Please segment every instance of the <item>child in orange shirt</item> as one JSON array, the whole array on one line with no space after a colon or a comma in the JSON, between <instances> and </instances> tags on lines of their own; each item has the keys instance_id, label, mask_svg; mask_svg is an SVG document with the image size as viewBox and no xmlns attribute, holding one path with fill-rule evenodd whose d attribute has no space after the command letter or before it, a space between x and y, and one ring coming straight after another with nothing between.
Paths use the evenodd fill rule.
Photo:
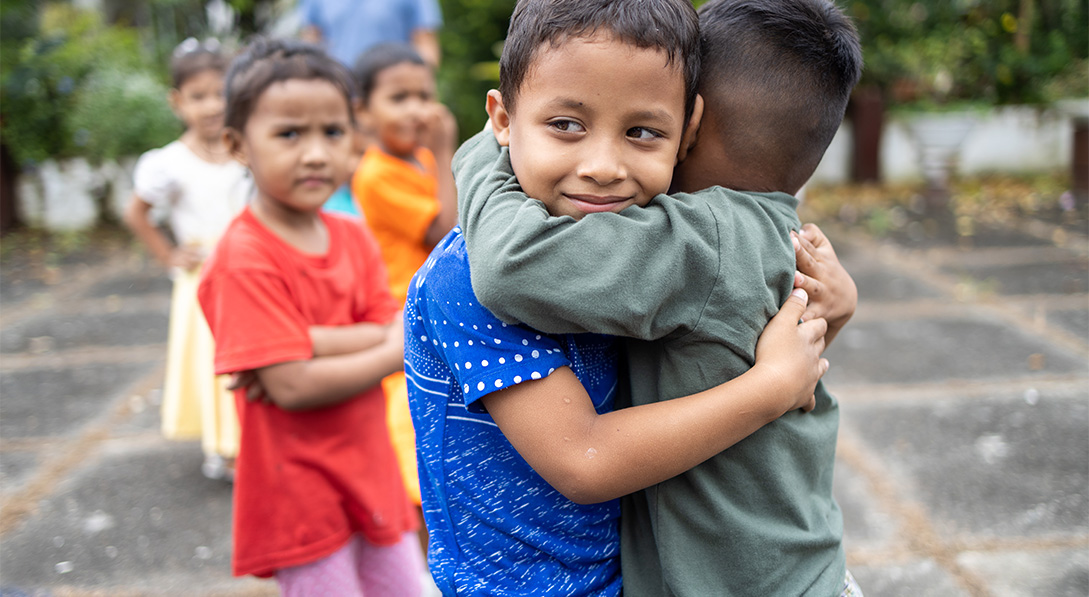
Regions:
<instances>
[{"instance_id":1,"label":"child in orange shirt","mask_svg":"<svg viewBox=\"0 0 1089 597\"><path fill-rule=\"evenodd\" d=\"M234 494L233 571L237 575L275 576L285 597L312 595L319 589L333 595L380 597L419 596L423 567L413 517L387 433L384 398L377 384L403 365L403 337L395 303L388 293L385 268L373 237L355 221L320 212L324 202L349 176L353 121L351 74L317 47L290 41L257 40L234 62L227 77L226 136L232 155L250 170L257 191L251 203L229 226L204 269L197 296L216 341L215 369L220 374L252 372L255 382L234 394L242 430Z\"/></svg>"},{"instance_id":2,"label":"child in orange shirt","mask_svg":"<svg viewBox=\"0 0 1089 597\"><path fill-rule=\"evenodd\" d=\"M364 155L352 179L352 191L359 203L366 223L378 241L389 275L391 294L403 307L411 278L424 263L432 249L457 222L457 198L450 166L456 143L456 125L448 109L436 101L433 71L410 45L403 44L381 44L362 54L354 68L359 94L356 106L357 117L373 142ZM404 373L399 371L382 382L387 398L390 430L409 496L418 506L421 502L415 455L415 439L408 408Z\"/></svg>"}]
</instances>

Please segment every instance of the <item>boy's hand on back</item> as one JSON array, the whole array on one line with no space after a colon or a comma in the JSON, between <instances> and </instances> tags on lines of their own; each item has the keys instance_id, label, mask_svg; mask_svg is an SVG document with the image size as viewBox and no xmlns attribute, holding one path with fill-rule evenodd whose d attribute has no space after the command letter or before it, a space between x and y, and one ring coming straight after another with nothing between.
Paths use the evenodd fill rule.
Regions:
<instances>
[{"instance_id":1,"label":"boy's hand on back","mask_svg":"<svg viewBox=\"0 0 1089 597\"><path fill-rule=\"evenodd\" d=\"M818 318L799 323L807 306L807 295L803 289L795 289L777 314L768 323L758 341L755 352L756 361L752 370L762 369L768 376L770 380L783 390L776 393L788 401L783 412L787 412L800 408L807 413L815 407L814 391L817 383L829 367L828 360L819 357L825 346L826 323L824 319Z\"/></svg>"},{"instance_id":2,"label":"boy's hand on back","mask_svg":"<svg viewBox=\"0 0 1089 597\"><path fill-rule=\"evenodd\" d=\"M826 344L830 343L854 313L858 300L857 288L853 280L840 263L830 242L817 225L809 223L804 225L799 233L791 233L795 249L798 271L795 275L795 287L804 289L810 298L803 320L823 318L828 321L828 331L825 338Z\"/></svg>"}]
</instances>

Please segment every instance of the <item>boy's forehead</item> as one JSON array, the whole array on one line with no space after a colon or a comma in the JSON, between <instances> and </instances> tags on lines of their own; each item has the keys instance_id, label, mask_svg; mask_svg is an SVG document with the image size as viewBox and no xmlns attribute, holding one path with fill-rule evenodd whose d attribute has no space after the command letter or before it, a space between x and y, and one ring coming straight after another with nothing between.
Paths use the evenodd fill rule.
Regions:
<instances>
[{"instance_id":1,"label":"boy's forehead","mask_svg":"<svg viewBox=\"0 0 1089 597\"><path fill-rule=\"evenodd\" d=\"M543 76L562 78L574 73L581 67L595 66L595 61L587 57L621 59L627 62L636 57L653 55L655 60L660 60L663 71L660 78L655 77L661 85L675 82L683 87L684 83L683 72L678 61L671 61L668 53L660 47L643 47L623 39L609 31L598 31L590 33L564 36L554 40L542 42L537 48L529 62L524 83ZM542 69L542 64L564 64L562 69Z\"/></svg>"}]
</instances>

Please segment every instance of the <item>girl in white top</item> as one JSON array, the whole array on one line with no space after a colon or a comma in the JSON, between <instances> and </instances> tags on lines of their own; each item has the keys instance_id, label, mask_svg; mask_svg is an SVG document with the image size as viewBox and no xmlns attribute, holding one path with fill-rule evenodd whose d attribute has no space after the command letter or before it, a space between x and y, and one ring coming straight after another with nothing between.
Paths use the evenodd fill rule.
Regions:
<instances>
[{"instance_id":1,"label":"girl in white top","mask_svg":"<svg viewBox=\"0 0 1089 597\"><path fill-rule=\"evenodd\" d=\"M213 370L214 347L212 337L197 302L196 292L201 264L234 216L241 211L252 189L244 167L229 156L222 135L225 104L223 90L226 62L212 39L201 43L191 37L176 48L171 65L173 86L168 97L172 108L187 128L179 139L163 147L146 152L137 163L134 175L134 197L125 214L126 224L158 260L171 269L174 283L162 408L162 430L167 439L201 439L205 458L203 473L212 478L230 478L238 444L238 424L232 394L226 390L227 379L217 379ZM168 215L169 236L153 223L151 215Z\"/></svg>"}]
</instances>

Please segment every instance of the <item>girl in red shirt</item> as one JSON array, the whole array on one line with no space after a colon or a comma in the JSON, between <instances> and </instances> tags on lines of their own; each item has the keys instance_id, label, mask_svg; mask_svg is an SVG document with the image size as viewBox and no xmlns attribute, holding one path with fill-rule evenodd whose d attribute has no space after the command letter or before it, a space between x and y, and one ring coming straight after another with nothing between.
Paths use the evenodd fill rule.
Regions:
<instances>
[{"instance_id":1,"label":"girl in red shirt","mask_svg":"<svg viewBox=\"0 0 1089 597\"><path fill-rule=\"evenodd\" d=\"M349 177L353 118L350 104L351 78L345 69L314 46L288 41L257 40L235 61L227 76L226 138L232 155L251 171L257 192L249 207L230 225L205 267L198 296L216 341L216 373L249 373L253 383L235 392L242 432L234 495L233 568L235 575L275 576L287 597L323 591L339 595L398 596L419 594L423 566L415 526L386 427L385 400L378 384L383 377L401 368L403 343L398 306L390 295L378 246L359 224L320 211L324 201Z\"/></svg>"}]
</instances>

